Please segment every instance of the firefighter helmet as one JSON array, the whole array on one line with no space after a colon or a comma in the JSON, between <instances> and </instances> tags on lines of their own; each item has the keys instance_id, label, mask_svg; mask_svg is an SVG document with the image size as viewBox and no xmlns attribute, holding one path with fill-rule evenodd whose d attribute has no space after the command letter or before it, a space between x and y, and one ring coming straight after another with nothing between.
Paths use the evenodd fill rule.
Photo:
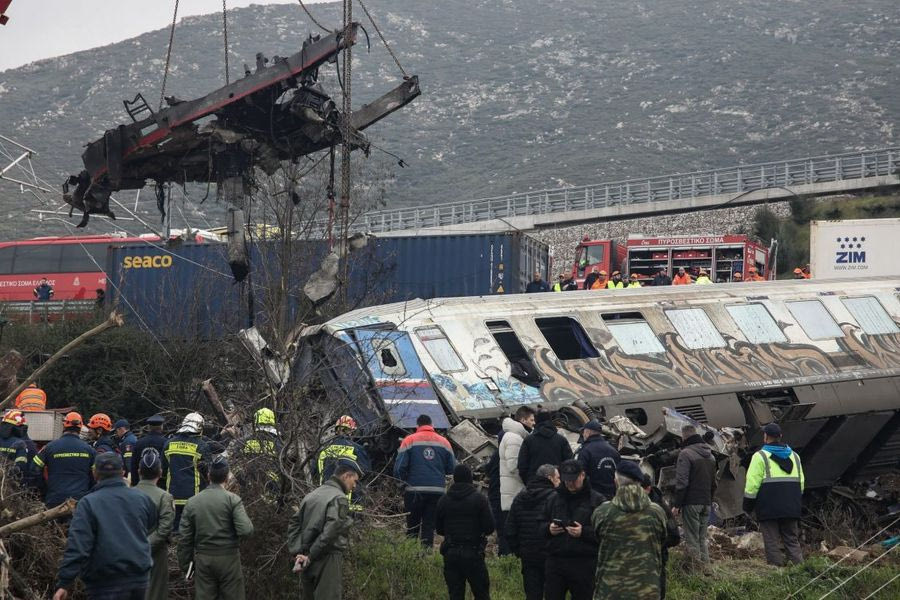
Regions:
<instances>
[{"instance_id":1,"label":"firefighter helmet","mask_svg":"<svg viewBox=\"0 0 900 600\"><path fill-rule=\"evenodd\" d=\"M193 412L186 415L178 431L180 433L188 432L189 433L199 434L202 428L204 422L204 418L200 413Z\"/></svg>"},{"instance_id":2,"label":"firefighter helmet","mask_svg":"<svg viewBox=\"0 0 900 600\"><path fill-rule=\"evenodd\" d=\"M354 419L347 415L342 415L337 421L334 428L346 428L352 431L357 429L357 425Z\"/></svg>"},{"instance_id":3,"label":"firefighter helmet","mask_svg":"<svg viewBox=\"0 0 900 600\"><path fill-rule=\"evenodd\" d=\"M106 431L112 431L112 422L108 415L101 413L97 413L91 417L88 423L88 428L93 429L102 429Z\"/></svg>"},{"instance_id":4,"label":"firefighter helmet","mask_svg":"<svg viewBox=\"0 0 900 600\"><path fill-rule=\"evenodd\" d=\"M262 408L254 413L254 424L258 426L274 426L276 423L276 418L274 412L268 408Z\"/></svg>"},{"instance_id":5,"label":"firefighter helmet","mask_svg":"<svg viewBox=\"0 0 900 600\"><path fill-rule=\"evenodd\" d=\"M20 410L9 410L3 415L2 422L10 424L14 426L19 426L27 424L27 422L24 413Z\"/></svg>"},{"instance_id":6,"label":"firefighter helmet","mask_svg":"<svg viewBox=\"0 0 900 600\"><path fill-rule=\"evenodd\" d=\"M63 422L63 427L66 428L74 427L81 428L83 420L81 415L76 412L70 412L65 415Z\"/></svg>"}]
</instances>

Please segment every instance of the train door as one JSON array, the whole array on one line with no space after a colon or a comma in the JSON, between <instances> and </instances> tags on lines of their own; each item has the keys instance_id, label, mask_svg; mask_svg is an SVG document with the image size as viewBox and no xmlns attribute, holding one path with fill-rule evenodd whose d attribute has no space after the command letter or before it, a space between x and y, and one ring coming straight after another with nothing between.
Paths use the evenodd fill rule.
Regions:
<instances>
[{"instance_id":1,"label":"train door","mask_svg":"<svg viewBox=\"0 0 900 600\"><path fill-rule=\"evenodd\" d=\"M382 400L392 422L402 428L415 428L417 418L421 413L430 416L434 427L440 429L450 428L449 421L426 374L406 332L393 330L365 329L354 329L352 333L378 395Z\"/></svg>"}]
</instances>

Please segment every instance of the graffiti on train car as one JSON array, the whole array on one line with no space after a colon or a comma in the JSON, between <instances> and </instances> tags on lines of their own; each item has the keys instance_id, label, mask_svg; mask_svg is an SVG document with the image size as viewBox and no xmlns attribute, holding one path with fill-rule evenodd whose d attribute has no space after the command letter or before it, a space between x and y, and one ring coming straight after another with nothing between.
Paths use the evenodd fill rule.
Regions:
<instances>
[{"instance_id":1,"label":"graffiti on train car","mask_svg":"<svg viewBox=\"0 0 900 600\"><path fill-rule=\"evenodd\" d=\"M695 350L686 348L677 334L669 332L659 336L667 353L629 356L617 348L601 351L597 359L561 361L546 347L533 344L531 354L536 366L546 375L541 387L542 398L551 402L569 402L630 393L656 392L680 388L695 388L720 385L751 384L760 381L790 381L808 377L820 377L860 368L885 369L900 367L900 334L866 335L853 325L844 323L841 327L846 336L837 340L842 354L850 358L851 365L838 365L837 358L812 345L774 343L766 344L751 344L723 335L726 347Z\"/></svg>"}]
</instances>

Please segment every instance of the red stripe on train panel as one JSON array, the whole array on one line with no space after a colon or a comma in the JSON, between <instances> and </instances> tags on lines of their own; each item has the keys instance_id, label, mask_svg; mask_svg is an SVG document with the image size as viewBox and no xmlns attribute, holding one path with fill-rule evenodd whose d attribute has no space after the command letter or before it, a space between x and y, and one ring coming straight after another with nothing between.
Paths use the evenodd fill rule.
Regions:
<instances>
[{"instance_id":1,"label":"red stripe on train panel","mask_svg":"<svg viewBox=\"0 0 900 600\"><path fill-rule=\"evenodd\" d=\"M52 286L54 291L53 300L84 300L95 299L97 295L96 289L106 289L106 275L101 272L83 272L81 273L48 274L48 283ZM25 274L21 275L0 275L0 301L28 301L35 300L34 289L40 284L41 276Z\"/></svg>"}]
</instances>

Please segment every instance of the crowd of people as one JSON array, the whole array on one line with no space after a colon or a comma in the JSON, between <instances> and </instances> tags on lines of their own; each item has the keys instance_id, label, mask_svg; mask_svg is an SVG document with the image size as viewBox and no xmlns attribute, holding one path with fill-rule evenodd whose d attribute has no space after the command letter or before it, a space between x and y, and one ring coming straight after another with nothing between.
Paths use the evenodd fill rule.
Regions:
<instances>
[{"instance_id":1,"label":"crowd of people","mask_svg":"<svg viewBox=\"0 0 900 600\"><path fill-rule=\"evenodd\" d=\"M436 533L443 538L439 548L449 600L463 600L468 585L476 600L490 598L490 580L485 560L488 537L496 531L499 554L512 554L520 558L524 597L529 600L665 598L668 549L684 540L687 554L701 566L709 562L706 533L716 486L716 461L709 446L692 425L684 426L671 507L636 461L623 458L605 438L602 423L592 419L582 427L577 452L563 434L556 414L523 406L503 421L497 450L484 468L489 484L486 495L475 484L471 467L456 461L450 442L435 430L428 414L418 416L416 431L403 438L394 461L394 475L403 482L407 535L432 550ZM146 433L137 439L124 418L112 423L107 414L95 414L85 423L77 412L65 414L62 436L39 449L27 436L28 410L18 407L5 413L0 424L0 461L41 493L48 508L72 498L78 501L68 529L67 544L58 572L54 600L65 600L79 577L91 599L168 597L168 547L174 543L181 573L194 581L195 598L245 598L239 546L255 530L240 497L224 487L230 475L240 483L255 477L263 490L277 477L277 457L282 447L273 412L265 407L254 414L252 431L224 446L203 437L203 417L196 412L186 415L171 438L164 435L165 421L159 414L148 418ZM311 466L319 487L304 497L288 526L287 544L305 599L328 600L341 598L343 557L354 515L362 501L357 482L372 468L365 448L352 438L357 425L350 416L341 416ZM781 566L787 560L801 562L798 529L804 480L799 456L781 441L780 428L772 423L763 429L765 444L748 465L744 509L757 515L768 562ZM252 474L230 467L231 457L254 455ZM22 405L42 405L33 392Z\"/></svg>"},{"instance_id":2,"label":"crowd of people","mask_svg":"<svg viewBox=\"0 0 900 600\"><path fill-rule=\"evenodd\" d=\"M635 273L624 275L618 270L613 270L611 274L598 267L593 267L585 277L580 289L587 290L638 288L646 286L697 285L714 284L709 271L704 268L688 269L680 266L675 272L674 277L670 277L665 267L659 269L652 278L642 277ZM543 279L542 273L536 270L532 280L526 286L526 293L575 291L580 288L573 274L561 272L557 275L557 281L551 285ZM731 282L756 282L765 280L756 267L751 265L747 269L746 279L740 270L731 274ZM811 278L809 266L794 268L793 278L802 280ZM720 277L714 283L726 283L726 279Z\"/></svg>"}]
</instances>

